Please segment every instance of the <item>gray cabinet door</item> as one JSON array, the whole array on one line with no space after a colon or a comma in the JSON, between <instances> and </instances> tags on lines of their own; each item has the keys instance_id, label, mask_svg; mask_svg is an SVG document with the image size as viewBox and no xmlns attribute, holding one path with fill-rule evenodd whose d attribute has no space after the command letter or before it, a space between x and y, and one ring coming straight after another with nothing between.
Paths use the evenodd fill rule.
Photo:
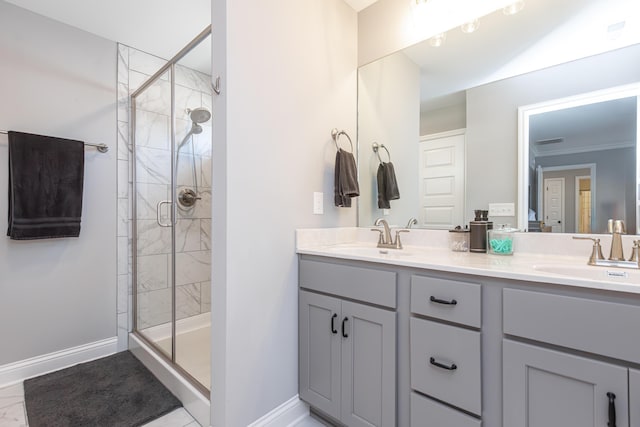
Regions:
<instances>
[{"instance_id":1,"label":"gray cabinet door","mask_svg":"<svg viewBox=\"0 0 640 427\"><path fill-rule=\"evenodd\" d=\"M633 369L629 369L629 396L630 418L630 425L633 427L640 427L640 371Z\"/></svg>"},{"instance_id":2,"label":"gray cabinet door","mask_svg":"<svg viewBox=\"0 0 640 427\"><path fill-rule=\"evenodd\" d=\"M588 426L603 427L608 425L609 393L615 394L616 427L628 427L628 370L622 367L570 354L507 340L503 340L503 425L510 427L583 427Z\"/></svg>"},{"instance_id":3,"label":"gray cabinet door","mask_svg":"<svg viewBox=\"0 0 640 427\"><path fill-rule=\"evenodd\" d=\"M360 304L343 301L341 326L342 352L342 410L341 421L351 427L393 427L396 423L396 313ZM344 320L344 335L342 328Z\"/></svg>"},{"instance_id":4,"label":"gray cabinet door","mask_svg":"<svg viewBox=\"0 0 640 427\"><path fill-rule=\"evenodd\" d=\"M340 414L340 407L341 345L340 324L342 319L341 312L341 300L334 298L309 292L299 291L299 389L300 398L315 407L331 416L339 418Z\"/></svg>"}]
</instances>

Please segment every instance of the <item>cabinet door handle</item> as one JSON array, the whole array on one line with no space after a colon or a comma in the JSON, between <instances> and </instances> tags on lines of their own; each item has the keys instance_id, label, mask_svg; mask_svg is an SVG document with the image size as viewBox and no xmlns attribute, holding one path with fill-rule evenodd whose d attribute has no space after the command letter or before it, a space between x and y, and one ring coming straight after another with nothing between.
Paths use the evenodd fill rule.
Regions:
<instances>
[{"instance_id":1,"label":"cabinet door handle","mask_svg":"<svg viewBox=\"0 0 640 427\"><path fill-rule=\"evenodd\" d=\"M458 302L454 299L451 299L450 301L439 299L434 296L430 296L430 301L436 303L446 305L456 305L457 303Z\"/></svg>"},{"instance_id":2,"label":"cabinet door handle","mask_svg":"<svg viewBox=\"0 0 640 427\"><path fill-rule=\"evenodd\" d=\"M615 394L611 392L607 392L607 396L609 401L608 410L608 418L609 420L607 424L608 427L616 427L616 421L615 400L616 396Z\"/></svg>"},{"instance_id":3,"label":"cabinet door handle","mask_svg":"<svg viewBox=\"0 0 640 427\"><path fill-rule=\"evenodd\" d=\"M342 335L344 338L348 338L348 333L346 333L346 330L345 325L348 320L348 317L344 317L343 321L342 322Z\"/></svg>"},{"instance_id":4,"label":"cabinet door handle","mask_svg":"<svg viewBox=\"0 0 640 427\"><path fill-rule=\"evenodd\" d=\"M333 334L337 334L338 331L337 330L335 327L335 320L338 316L335 312L331 318L331 331Z\"/></svg>"},{"instance_id":5,"label":"cabinet door handle","mask_svg":"<svg viewBox=\"0 0 640 427\"><path fill-rule=\"evenodd\" d=\"M430 357L430 364L440 368L452 371L457 369L457 365L454 363L449 364L451 365L446 365L436 361L434 357Z\"/></svg>"}]
</instances>

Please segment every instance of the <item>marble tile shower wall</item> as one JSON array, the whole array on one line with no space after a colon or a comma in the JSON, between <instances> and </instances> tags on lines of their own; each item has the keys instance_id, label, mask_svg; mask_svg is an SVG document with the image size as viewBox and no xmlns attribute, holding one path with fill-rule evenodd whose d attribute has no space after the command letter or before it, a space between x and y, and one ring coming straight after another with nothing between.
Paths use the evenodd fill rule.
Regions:
<instances>
[{"instance_id":1,"label":"marble tile shower wall","mask_svg":"<svg viewBox=\"0 0 640 427\"><path fill-rule=\"evenodd\" d=\"M166 75L138 97L136 105L136 180L137 194L133 195L132 174L132 150L130 138L130 116L129 95L167 62L161 59L119 43L118 48L118 302L118 345L121 350L127 347L128 334L133 324L132 291L132 202L134 195L137 199L138 317L138 329L145 329L171 321L171 230L157 225L156 209L158 201L171 199L170 102L170 84ZM202 124L204 131L181 149L177 169L177 192L186 187L192 187L194 161L201 200L190 210L179 209L176 230L176 316L181 319L210 311L211 151L211 121ZM184 138L191 126L186 108L206 107L211 112L211 95L210 76L182 66L176 66L176 145ZM165 209L163 221L168 221L168 214Z\"/></svg>"}]
</instances>

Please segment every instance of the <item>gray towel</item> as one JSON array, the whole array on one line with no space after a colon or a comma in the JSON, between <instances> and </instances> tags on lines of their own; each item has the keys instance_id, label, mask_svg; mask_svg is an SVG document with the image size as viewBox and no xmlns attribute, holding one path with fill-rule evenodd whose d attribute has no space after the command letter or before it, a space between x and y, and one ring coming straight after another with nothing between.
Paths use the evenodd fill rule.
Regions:
<instances>
[{"instance_id":1,"label":"gray towel","mask_svg":"<svg viewBox=\"0 0 640 427\"><path fill-rule=\"evenodd\" d=\"M80 141L9 131L9 204L7 236L15 240L24 240L79 236L82 207L84 160L84 143Z\"/></svg>"},{"instance_id":2,"label":"gray towel","mask_svg":"<svg viewBox=\"0 0 640 427\"><path fill-rule=\"evenodd\" d=\"M378 208L383 209L390 209L390 200L395 200L400 198L394 167L391 162L385 163L384 162L379 165L377 173L378 195Z\"/></svg>"},{"instance_id":3,"label":"gray towel","mask_svg":"<svg viewBox=\"0 0 640 427\"><path fill-rule=\"evenodd\" d=\"M352 153L339 149L336 154L335 164L334 199L335 206L340 207L351 207L351 198L359 196L359 187L357 177L357 169L355 159Z\"/></svg>"}]
</instances>

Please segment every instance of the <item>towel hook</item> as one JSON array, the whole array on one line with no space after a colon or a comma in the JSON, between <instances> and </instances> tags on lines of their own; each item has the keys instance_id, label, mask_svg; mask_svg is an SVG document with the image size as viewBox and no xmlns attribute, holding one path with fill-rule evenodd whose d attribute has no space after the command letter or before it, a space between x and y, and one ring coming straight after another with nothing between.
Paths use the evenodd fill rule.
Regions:
<instances>
[{"instance_id":1,"label":"towel hook","mask_svg":"<svg viewBox=\"0 0 640 427\"><path fill-rule=\"evenodd\" d=\"M338 144L338 140L340 136L340 135L344 135L349 141L351 147L351 151L353 154L353 144L351 139L347 133L343 130L339 131L335 128L331 130L331 135L337 150L341 150Z\"/></svg>"},{"instance_id":2,"label":"towel hook","mask_svg":"<svg viewBox=\"0 0 640 427\"><path fill-rule=\"evenodd\" d=\"M375 141L372 145L373 150L377 155L380 163L384 163L380 155L379 150L381 148L382 148L387 152L388 160L389 158L388 163L390 163L391 162L390 153L389 151L384 144L379 144Z\"/></svg>"}]
</instances>

